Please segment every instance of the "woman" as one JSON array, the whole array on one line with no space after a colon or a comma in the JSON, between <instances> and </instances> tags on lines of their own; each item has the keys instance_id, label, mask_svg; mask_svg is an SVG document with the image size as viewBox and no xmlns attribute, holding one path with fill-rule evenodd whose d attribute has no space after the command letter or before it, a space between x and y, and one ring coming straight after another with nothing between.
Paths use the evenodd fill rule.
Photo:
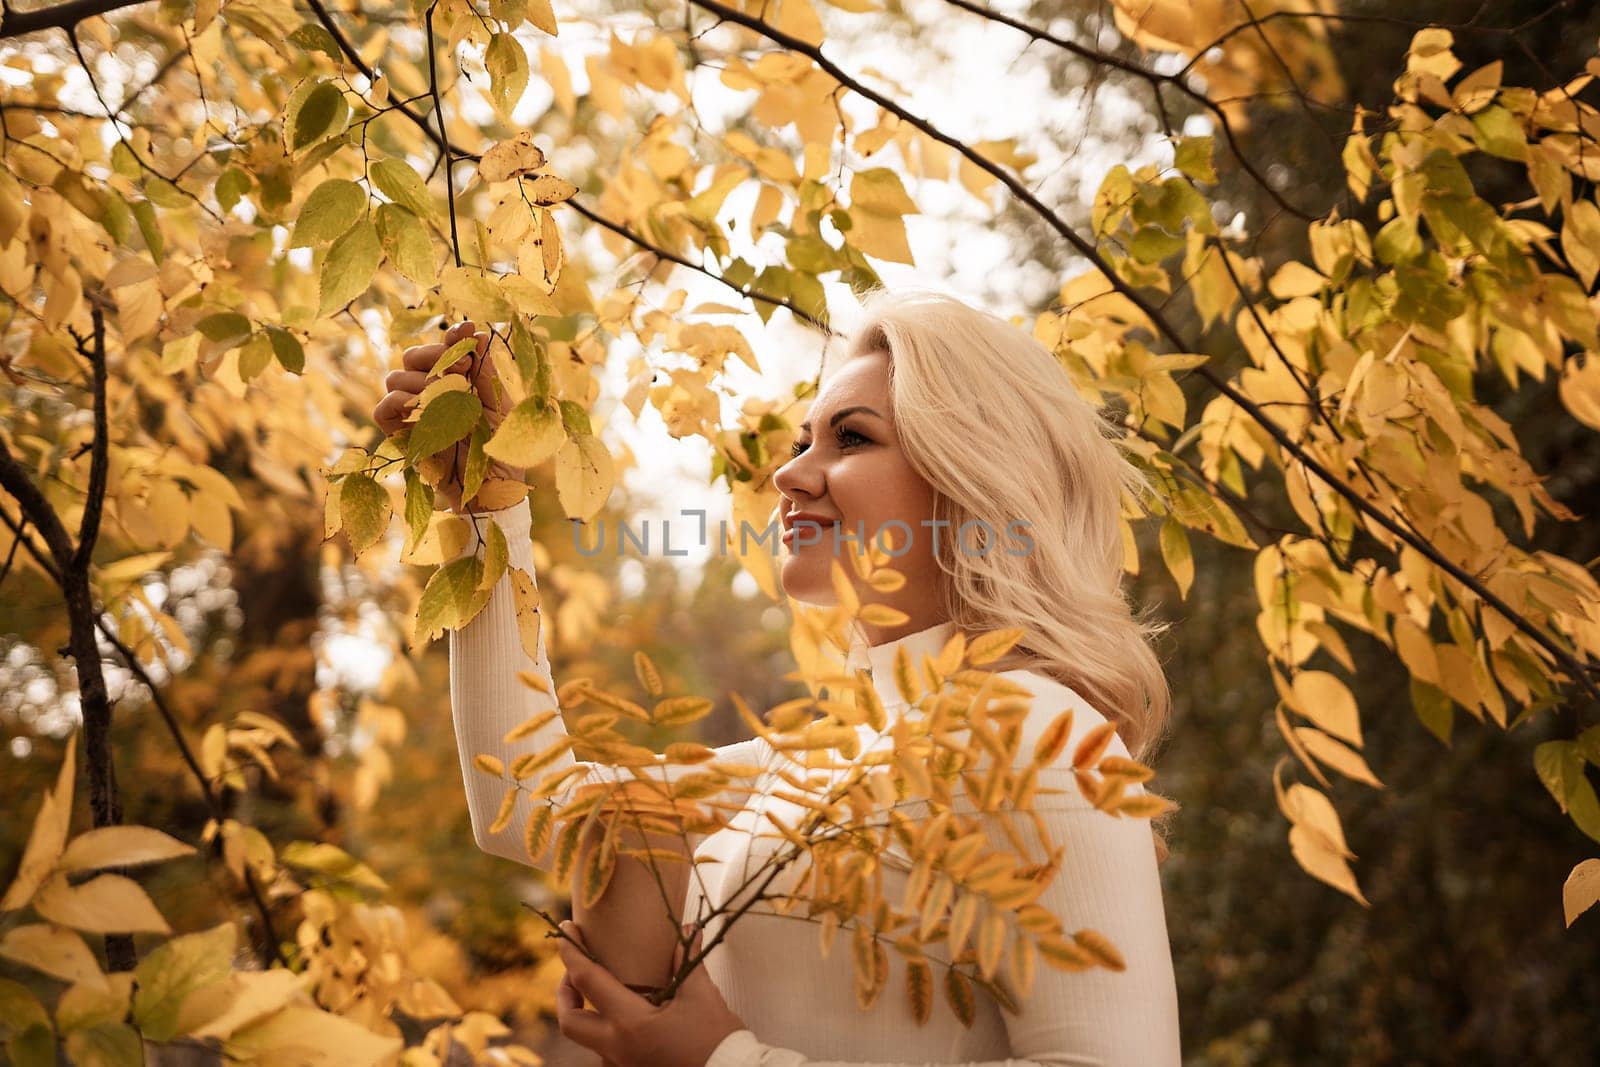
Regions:
<instances>
[{"instance_id":1,"label":"woman","mask_svg":"<svg viewBox=\"0 0 1600 1067\"><path fill-rule=\"evenodd\" d=\"M953 636L1020 626L1026 635L994 669L1033 692L1020 752L1066 707L1075 711L1067 751L1109 715L1118 728L1108 752L1144 759L1161 736L1170 702L1166 682L1147 640L1162 628L1133 617L1122 591L1121 498L1144 484L1096 408L1079 395L1049 350L1009 323L934 291L907 289L868 294L864 320L824 375L789 462L774 475L786 532L781 577L787 595L819 606L835 602L829 573L835 533L881 538L907 582L891 594L857 581L861 602L888 604L909 618L891 629L861 624L849 661L867 667L892 719L904 707L891 668L902 646L918 665ZM559 948L569 971L558 995L561 1031L620 1067L839 1067L844 1064L1086 1064L1157 1067L1179 1064L1177 999L1157 869L1159 844L1148 821L1093 810L1058 769L1041 775L1041 784L1064 790L1038 803L1053 842L1066 847L1062 870L1039 900L1073 930L1089 926L1106 935L1124 956L1126 969L1064 973L1042 965L1019 1015L1010 1015L980 989L976 1021L967 1028L941 1003L920 1026L905 1003L902 960L891 950L889 983L870 1012L856 1008L849 950L821 954L812 922L753 908L740 918L668 1005L658 1008L565 939ZM513 726L556 702L517 680L517 671L533 671L554 692L542 643L535 663L519 647L506 577L481 615L450 639L453 713L475 835L484 850L523 862L524 805L503 832L488 833L506 786L470 765L474 754L491 752L509 764L561 737L560 717L535 736L509 746L500 739ZM674 885L684 919L707 914L734 894L740 873L779 843L752 833L762 818L755 798L727 830L689 841L701 876ZM664 940L638 915L663 912L659 886L621 888L605 924L592 913L563 928L579 940L630 943L606 923L645 931L654 973L666 973L675 931ZM405 372L392 373L378 420L392 430L443 346L408 349ZM527 507L488 513L505 530L512 564L533 572ZM772 751L759 737L718 750L725 762L761 767ZM904 873L884 865L884 896L901 900ZM624 776L613 768L590 764L587 782ZM739 782L760 791L767 778Z\"/></svg>"}]
</instances>

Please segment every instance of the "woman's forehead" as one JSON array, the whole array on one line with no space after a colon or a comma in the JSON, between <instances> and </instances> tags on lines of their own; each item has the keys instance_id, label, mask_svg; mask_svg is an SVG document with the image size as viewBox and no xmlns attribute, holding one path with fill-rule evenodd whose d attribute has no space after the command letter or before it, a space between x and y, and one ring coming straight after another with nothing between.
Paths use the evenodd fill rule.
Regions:
<instances>
[{"instance_id":1,"label":"woman's forehead","mask_svg":"<svg viewBox=\"0 0 1600 1067\"><path fill-rule=\"evenodd\" d=\"M822 380L812 411L829 410L852 403L868 403L886 400L888 392L888 355L882 352L872 352L854 356L839 365Z\"/></svg>"}]
</instances>

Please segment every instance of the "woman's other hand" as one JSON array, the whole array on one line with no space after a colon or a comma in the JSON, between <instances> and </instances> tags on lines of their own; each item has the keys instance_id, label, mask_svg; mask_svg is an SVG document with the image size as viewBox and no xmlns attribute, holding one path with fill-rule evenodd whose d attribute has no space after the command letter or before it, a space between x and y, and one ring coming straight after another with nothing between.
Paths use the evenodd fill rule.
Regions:
<instances>
[{"instance_id":1,"label":"woman's other hand","mask_svg":"<svg viewBox=\"0 0 1600 1067\"><path fill-rule=\"evenodd\" d=\"M659 1007L628 988L608 970L591 959L566 937L557 946L567 970L557 990L558 1026L563 1035L619 1067L702 1067L728 1035L746 1028L742 1020L731 1011L703 965L697 966L677 989L672 999ZM569 936L583 941L577 925L569 920L560 925ZM688 949L692 956L700 951L701 932L697 932ZM675 974L682 959L682 949L673 969ZM584 1009L586 999L595 1010Z\"/></svg>"},{"instance_id":2,"label":"woman's other hand","mask_svg":"<svg viewBox=\"0 0 1600 1067\"><path fill-rule=\"evenodd\" d=\"M373 411L373 418L386 434L393 435L410 425L405 418L429 382L427 373L450 346L469 337L476 337L477 347L443 372L463 375L471 381L488 414L490 429L497 428L512 406L487 353L491 335L474 329L475 323L468 321L456 324L446 331L442 342L408 347L402 354L402 368L390 371L384 380L387 393ZM441 504L460 514L463 510L461 477L466 465L470 438L465 438L419 462L442 472L436 486L436 508ZM502 478L521 482L524 471L493 459L485 479ZM464 510L484 511L475 496Z\"/></svg>"}]
</instances>

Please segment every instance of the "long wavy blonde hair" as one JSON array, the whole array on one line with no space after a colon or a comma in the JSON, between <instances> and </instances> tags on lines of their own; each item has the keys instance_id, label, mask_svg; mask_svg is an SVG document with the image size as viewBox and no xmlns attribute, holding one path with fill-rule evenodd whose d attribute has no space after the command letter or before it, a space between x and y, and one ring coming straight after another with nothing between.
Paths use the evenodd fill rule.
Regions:
<instances>
[{"instance_id":1,"label":"long wavy blonde hair","mask_svg":"<svg viewBox=\"0 0 1600 1067\"><path fill-rule=\"evenodd\" d=\"M1026 634L1007 657L986 669L1034 669L1075 690L1112 722L1133 757L1145 762L1166 733L1171 703L1169 686L1151 641L1171 625L1135 615L1124 592L1121 510L1125 493L1137 503L1151 484L1126 455L1121 431L1076 388L1049 348L1006 320L930 288L869 289L862 301L863 320L848 337L836 362L824 355L823 368L868 352L887 351L894 427L908 461L935 491L935 520L943 520L937 555L943 577L940 596L948 618L967 634L1019 626ZM1020 520L1033 545L1025 551L1014 524ZM969 522L977 537L956 537Z\"/></svg>"}]
</instances>

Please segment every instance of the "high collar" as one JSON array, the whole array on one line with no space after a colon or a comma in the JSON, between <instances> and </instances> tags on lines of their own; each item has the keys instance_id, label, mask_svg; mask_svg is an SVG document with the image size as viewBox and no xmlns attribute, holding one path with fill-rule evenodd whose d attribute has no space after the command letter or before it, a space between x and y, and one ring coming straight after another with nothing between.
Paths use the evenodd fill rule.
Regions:
<instances>
[{"instance_id":1,"label":"high collar","mask_svg":"<svg viewBox=\"0 0 1600 1067\"><path fill-rule=\"evenodd\" d=\"M945 621L887 642L866 648L868 664L876 691L886 707L904 704L894 677L894 666L898 650L904 647L912 667L920 677L922 656L936 656L958 630L953 621Z\"/></svg>"}]
</instances>

